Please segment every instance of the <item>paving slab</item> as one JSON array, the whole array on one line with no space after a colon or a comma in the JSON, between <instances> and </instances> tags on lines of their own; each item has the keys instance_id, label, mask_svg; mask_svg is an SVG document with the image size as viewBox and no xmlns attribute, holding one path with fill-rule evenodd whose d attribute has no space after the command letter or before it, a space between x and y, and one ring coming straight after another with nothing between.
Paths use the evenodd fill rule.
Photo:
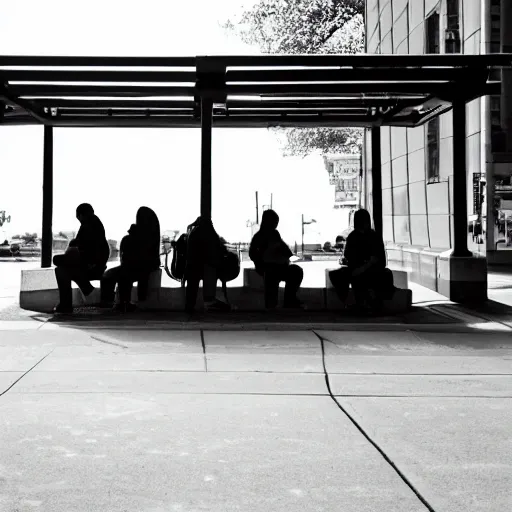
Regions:
<instances>
[{"instance_id":1,"label":"paving slab","mask_svg":"<svg viewBox=\"0 0 512 512\"><path fill-rule=\"evenodd\" d=\"M192 393L215 394L261 394L292 395L296 394L311 395L328 395L324 374L310 374L235 372L169 372L147 371L70 371L49 372L33 370L10 391L18 393L68 393L72 392L91 393L119 392L128 393L146 393L157 394L162 393L175 394Z\"/></svg>"},{"instance_id":2,"label":"paving slab","mask_svg":"<svg viewBox=\"0 0 512 512\"><path fill-rule=\"evenodd\" d=\"M93 345L94 343L88 332L79 330L60 327L50 330L36 329L2 330L0 326L0 347L12 347L31 346L48 347L78 345ZM8 322L11 324L16 324L19 322Z\"/></svg>"},{"instance_id":3,"label":"paving slab","mask_svg":"<svg viewBox=\"0 0 512 512\"><path fill-rule=\"evenodd\" d=\"M326 345L326 367L329 374L349 374L353 373L366 374L386 374L445 375L512 375L512 359L506 356L492 357L479 357L459 355L447 356L426 356L386 355L358 356L340 354L336 353L336 348L332 348Z\"/></svg>"},{"instance_id":4,"label":"paving slab","mask_svg":"<svg viewBox=\"0 0 512 512\"><path fill-rule=\"evenodd\" d=\"M93 371L146 370L204 371L205 363L203 354L158 354L151 353L131 354L120 352L113 354L102 354L85 355L80 349L74 354L70 354L71 348L62 352L58 348L38 366L38 370L47 371L59 371L63 370L76 371Z\"/></svg>"},{"instance_id":5,"label":"paving slab","mask_svg":"<svg viewBox=\"0 0 512 512\"><path fill-rule=\"evenodd\" d=\"M435 332L416 332L411 330L404 332L379 332L347 331L343 332L331 331L317 331L320 336L336 345L344 351L370 354L374 352L412 352L423 355L460 352L464 350L468 353L474 353L488 351L495 354L497 350L509 350L512 354L512 336L508 333L457 333Z\"/></svg>"},{"instance_id":6,"label":"paving slab","mask_svg":"<svg viewBox=\"0 0 512 512\"><path fill-rule=\"evenodd\" d=\"M194 331L150 330L138 328L140 329L110 329L107 331L100 329L87 331L90 336L97 340L112 344L117 344L126 347L130 353L141 350L156 353L160 352L173 353L203 354L201 335L200 330Z\"/></svg>"},{"instance_id":7,"label":"paving slab","mask_svg":"<svg viewBox=\"0 0 512 512\"><path fill-rule=\"evenodd\" d=\"M423 375L419 376L403 375L342 375L336 374L329 377L331 389L334 395L397 396L453 396L466 397L470 396L485 397L512 397L512 375L508 376L449 376Z\"/></svg>"},{"instance_id":8,"label":"paving slab","mask_svg":"<svg viewBox=\"0 0 512 512\"><path fill-rule=\"evenodd\" d=\"M51 348L31 346L23 346L19 347L0 347L0 371L9 371L24 372L28 370L32 367L39 361L50 353L52 349Z\"/></svg>"},{"instance_id":9,"label":"paving slab","mask_svg":"<svg viewBox=\"0 0 512 512\"><path fill-rule=\"evenodd\" d=\"M0 394L4 393L12 384L24 374L24 372L4 371L0 371Z\"/></svg>"},{"instance_id":10,"label":"paving slab","mask_svg":"<svg viewBox=\"0 0 512 512\"><path fill-rule=\"evenodd\" d=\"M319 340L313 333L308 331L284 332L248 331L244 332L216 331L205 331L204 335L208 368L213 371L264 371L287 372L323 372L321 346Z\"/></svg>"},{"instance_id":11,"label":"paving slab","mask_svg":"<svg viewBox=\"0 0 512 512\"><path fill-rule=\"evenodd\" d=\"M339 400L404 473L437 512L488 512L512 510L512 403L512 399L400 398L395 399L355 398L340 398Z\"/></svg>"},{"instance_id":12,"label":"paving slab","mask_svg":"<svg viewBox=\"0 0 512 512\"><path fill-rule=\"evenodd\" d=\"M27 395L7 394L2 398L0 419L2 462L0 468L0 510L50 510L54 512L119 512L127 510L162 511L308 511L331 512L335 510L357 512L392 510L396 512L425 512L425 507L384 460L327 397L214 396L138 395Z\"/></svg>"}]
</instances>

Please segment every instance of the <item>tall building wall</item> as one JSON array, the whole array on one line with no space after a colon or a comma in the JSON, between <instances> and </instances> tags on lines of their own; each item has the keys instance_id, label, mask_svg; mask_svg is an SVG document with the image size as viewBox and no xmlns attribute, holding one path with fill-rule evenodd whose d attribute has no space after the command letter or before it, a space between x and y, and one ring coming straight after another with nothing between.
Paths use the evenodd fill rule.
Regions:
<instances>
[{"instance_id":1,"label":"tall building wall","mask_svg":"<svg viewBox=\"0 0 512 512\"><path fill-rule=\"evenodd\" d=\"M432 133L438 133L437 144L429 142L429 125L417 128L382 128L382 181L383 235L386 242L431 248L439 251L449 249L453 241L453 213L452 188L453 184L452 115L448 113L440 117L437 131L431 126L431 140L435 139ZM448 25L447 0L367 0L367 53L417 54L445 52L445 30ZM486 158L482 158L482 107L480 98L467 105L467 147L468 215L473 214L473 173L485 173ZM482 25L481 12L481 2L476 0L460 0L459 17L462 53L480 54ZM433 40L427 39L433 18L428 18L435 12L439 14L438 48L432 48ZM433 165L437 145L438 163ZM371 190L367 186L367 204ZM480 251L481 247L470 247Z\"/></svg>"}]
</instances>

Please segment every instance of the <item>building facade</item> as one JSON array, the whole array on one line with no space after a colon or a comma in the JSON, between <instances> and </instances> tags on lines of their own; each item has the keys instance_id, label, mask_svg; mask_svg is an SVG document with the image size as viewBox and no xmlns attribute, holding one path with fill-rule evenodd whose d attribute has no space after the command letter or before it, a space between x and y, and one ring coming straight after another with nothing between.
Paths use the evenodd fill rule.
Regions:
<instances>
[{"instance_id":1,"label":"building facade","mask_svg":"<svg viewBox=\"0 0 512 512\"><path fill-rule=\"evenodd\" d=\"M388 257L392 262L410 268L413 280L439 291L439 256L448 252L453 246L453 178L452 113L449 112L419 128L380 128L381 157L383 234L388 250ZM366 0L366 15L367 53L384 54L461 53L468 54L499 53L501 48L500 0ZM496 263L512 262L512 247L506 243L512 241L512 230L508 233L508 225L512 226L512 204L511 159L507 149L506 135L501 125L501 98L499 94L471 101L467 106L466 142L467 170L468 246L473 253ZM371 137L368 131L365 138L364 204L370 209L372 204L371 164Z\"/></svg>"}]
</instances>

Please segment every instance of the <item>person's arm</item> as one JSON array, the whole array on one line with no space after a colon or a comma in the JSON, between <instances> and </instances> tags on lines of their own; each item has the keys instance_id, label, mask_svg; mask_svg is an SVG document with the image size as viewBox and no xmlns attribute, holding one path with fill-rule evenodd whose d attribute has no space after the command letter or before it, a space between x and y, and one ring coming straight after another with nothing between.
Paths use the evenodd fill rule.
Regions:
<instances>
[{"instance_id":1,"label":"person's arm","mask_svg":"<svg viewBox=\"0 0 512 512\"><path fill-rule=\"evenodd\" d=\"M249 256L255 265L256 270L260 271L263 264L263 247L261 237L257 232L252 239L250 244L249 251Z\"/></svg>"}]
</instances>

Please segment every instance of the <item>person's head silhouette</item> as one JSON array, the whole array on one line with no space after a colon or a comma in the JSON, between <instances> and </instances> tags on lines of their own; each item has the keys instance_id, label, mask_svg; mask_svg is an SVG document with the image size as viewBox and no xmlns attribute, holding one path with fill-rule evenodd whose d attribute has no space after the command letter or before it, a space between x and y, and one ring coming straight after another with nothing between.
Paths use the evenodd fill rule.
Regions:
<instances>
[{"instance_id":1,"label":"person's head silhouette","mask_svg":"<svg viewBox=\"0 0 512 512\"><path fill-rule=\"evenodd\" d=\"M268 209L263 212L260 229L264 231L269 231L277 229L279 222L279 216L274 210Z\"/></svg>"},{"instance_id":2,"label":"person's head silhouette","mask_svg":"<svg viewBox=\"0 0 512 512\"><path fill-rule=\"evenodd\" d=\"M77 207L76 212L76 217L78 221L82 224L86 220L94 215L94 210L92 206L90 204L86 203L82 203Z\"/></svg>"},{"instance_id":3,"label":"person's head silhouette","mask_svg":"<svg viewBox=\"0 0 512 512\"><path fill-rule=\"evenodd\" d=\"M371 219L370 215L368 211L364 209L360 209L355 212L354 217L354 230L361 232L367 232L371 230Z\"/></svg>"}]
</instances>

